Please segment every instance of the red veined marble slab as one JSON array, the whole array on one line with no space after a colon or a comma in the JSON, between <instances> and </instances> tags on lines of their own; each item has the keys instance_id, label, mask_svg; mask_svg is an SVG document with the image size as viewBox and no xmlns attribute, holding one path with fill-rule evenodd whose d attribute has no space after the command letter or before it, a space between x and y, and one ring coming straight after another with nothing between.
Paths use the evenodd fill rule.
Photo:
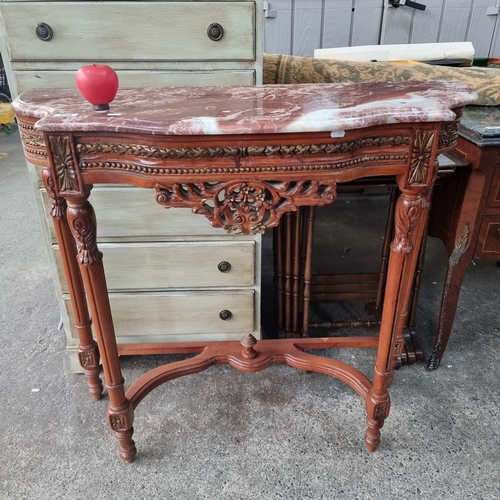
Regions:
<instances>
[{"instance_id":1,"label":"red veined marble slab","mask_svg":"<svg viewBox=\"0 0 500 500\"><path fill-rule=\"evenodd\" d=\"M473 103L478 97L472 89L458 82L423 82L320 84L247 86L181 87L121 89L108 111L96 112L80 95L76 89L33 89L22 94L13 104L14 110L22 115L40 118L35 128L45 131L100 131L165 135L202 135L280 133L329 131L338 133L342 131L392 123L445 121L454 120L455 116L451 109Z\"/></svg>"}]
</instances>

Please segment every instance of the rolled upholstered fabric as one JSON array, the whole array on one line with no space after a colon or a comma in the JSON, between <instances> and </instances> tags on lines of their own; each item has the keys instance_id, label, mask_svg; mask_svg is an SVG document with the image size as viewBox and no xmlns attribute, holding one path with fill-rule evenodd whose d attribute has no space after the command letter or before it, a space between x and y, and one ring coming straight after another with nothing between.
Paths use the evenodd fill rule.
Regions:
<instances>
[{"instance_id":1,"label":"rolled upholstered fabric","mask_svg":"<svg viewBox=\"0 0 500 500\"><path fill-rule=\"evenodd\" d=\"M411 64L387 62L355 62L340 60L329 60L274 54L264 54L264 63L263 84L321 83L374 82L390 82L438 80L457 80L471 87L478 93L479 99L473 104L484 106L493 106L500 105L500 68L466 67L449 67L424 64Z\"/></svg>"}]
</instances>

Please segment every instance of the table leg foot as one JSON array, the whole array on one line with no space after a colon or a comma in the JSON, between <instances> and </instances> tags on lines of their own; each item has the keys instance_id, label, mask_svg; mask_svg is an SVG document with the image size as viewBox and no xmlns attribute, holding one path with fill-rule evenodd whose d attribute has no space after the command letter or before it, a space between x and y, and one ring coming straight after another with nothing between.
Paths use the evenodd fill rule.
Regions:
<instances>
[{"instance_id":1,"label":"table leg foot","mask_svg":"<svg viewBox=\"0 0 500 500\"><path fill-rule=\"evenodd\" d=\"M368 427L365 434L364 440L367 451L371 452L375 451L380 443L381 439L380 440L381 435L380 430L383 424L375 420L367 418L367 423Z\"/></svg>"},{"instance_id":2,"label":"table leg foot","mask_svg":"<svg viewBox=\"0 0 500 500\"><path fill-rule=\"evenodd\" d=\"M115 431L114 433L119 442L119 455L122 460L128 463L133 462L136 456L137 452L134 440L133 441L132 436L134 431L133 427L125 431Z\"/></svg>"},{"instance_id":3,"label":"table leg foot","mask_svg":"<svg viewBox=\"0 0 500 500\"><path fill-rule=\"evenodd\" d=\"M434 347L433 351L429 359L427 367L428 370L434 370L438 368L440 364L441 359L440 359L439 355L441 351L441 347L440 344L436 344Z\"/></svg>"},{"instance_id":4,"label":"table leg foot","mask_svg":"<svg viewBox=\"0 0 500 500\"><path fill-rule=\"evenodd\" d=\"M385 420L389 414L390 404L390 399L387 392L379 394L374 393L372 389L368 394L366 400L366 408L367 416L366 418L367 428L364 439L366 447L369 452L374 452L380 443L381 434L380 430L383 426ZM387 388L388 378L386 376L384 383L380 386Z\"/></svg>"}]
</instances>

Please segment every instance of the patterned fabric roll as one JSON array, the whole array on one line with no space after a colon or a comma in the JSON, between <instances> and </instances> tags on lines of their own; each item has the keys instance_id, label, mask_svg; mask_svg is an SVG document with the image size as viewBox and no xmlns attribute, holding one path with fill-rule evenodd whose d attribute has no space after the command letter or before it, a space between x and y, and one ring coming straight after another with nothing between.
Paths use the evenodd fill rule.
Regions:
<instances>
[{"instance_id":1,"label":"patterned fabric roll","mask_svg":"<svg viewBox=\"0 0 500 500\"><path fill-rule=\"evenodd\" d=\"M479 97L474 105L491 106L500 105L500 68L452 67L436 66L425 64L411 64L384 62L355 62L339 60L330 60L271 54L264 54L264 72L263 79L265 84L322 83L422 81L433 80L457 80L469 86L477 92Z\"/></svg>"}]
</instances>

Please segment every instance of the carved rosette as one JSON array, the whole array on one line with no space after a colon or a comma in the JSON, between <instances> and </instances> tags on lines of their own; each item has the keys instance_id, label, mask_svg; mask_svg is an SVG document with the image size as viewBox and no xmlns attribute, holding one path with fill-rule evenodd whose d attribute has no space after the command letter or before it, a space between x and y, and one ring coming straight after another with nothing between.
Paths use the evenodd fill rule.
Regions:
<instances>
[{"instance_id":1,"label":"carved rosette","mask_svg":"<svg viewBox=\"0 0 500 500\"><path fill-rule=\"evenodd\" d=\"M109 416L109 420L110 426L113 430L117 431L126 429L126 421L124 415L116 414L110 414Z\"/></svg>"},{"instance_id":2,"label":"carved rosette","mask_svg":"<svg viewBox=\"0 0 500 500\"><path fill-rule=\"evenodd\" d=\"M433 131L418 131L416 135L413 147L410 170L408 181L408 185L415 184L426 184L427 182L430 161L432 153L432 148L434 140L435 134Z\"/></svg>"},{"instance_id":3,"label":"carved rosette","mask_svg":"<svg viewBox=\"0 0 500 500\"><path fill-rule=\"evenodd\" d=\"M384 403L379 403L375 405L374 414L374 418L377 419L383 419L387 418L388 414L388 404Z\"/></svg>"},{"instance_id":4,"label":"carved rosette","mask_svg":"<svg viewBox=\"0 0 500 500\"><path fill-rule=\"evenodd\" d=\"M79 184L69 137L53 136L50 139L50 144L53 161L59 189L59 192L79 192Z\"/></svg>"},{"instance_id":5,"label":"carved rosette","mask_svg":"<svg viewBox=\"0 0 500 500\"><path fill-rule=\"evenodd\" d=\"M277 226L283 213L296 210L301 205L323 205L333 202L336 197L336 183L332 181L267 182L253 181L223 183L177 184L170 186L157 186L156 201L166 207L185 206L191 206L194 213L205 215L213 227L223 227L228 233L239 234L251 234L262 233L268 227Z\"/></svg>"},{"instance_id":6,"label":"carved rosette","mask_svg":"<svg viewBox=\"0 0 500 500\"><path fill-rule=\"evenodd\" d=\"M82 368L94 368L99 365L96 361L94 352L89 351L82 351L78 353L79 357L80 364Z\"/></svg>"},{"instance_id":7,"label":"carved rosette","mask_svg":"<svg viewBox=\"0 0 500 500\"><path fill-rule=\"evenodd\" d=\"M425 198L421 197L414 198L406 196L403 192L397 202L395 214L395 236L390 248L396 252L410 253L414 250L413 237L420 215Z\"/></svg>"},{"instance_id":8,"label":"carved rosette","mask_svg":"<svg viewBox=\"0 0 500 500\"><path fill-rule=\"evenodd\" d=\"M102 253L98 250L96 236L96 225L94 212L89 202L85 202L82 206L72 207L74 206L68 205L67 212L70 228L76 243L77 249L78 259L81 264L92 264L102 261Z\"/></svg>"}]
</instances>

